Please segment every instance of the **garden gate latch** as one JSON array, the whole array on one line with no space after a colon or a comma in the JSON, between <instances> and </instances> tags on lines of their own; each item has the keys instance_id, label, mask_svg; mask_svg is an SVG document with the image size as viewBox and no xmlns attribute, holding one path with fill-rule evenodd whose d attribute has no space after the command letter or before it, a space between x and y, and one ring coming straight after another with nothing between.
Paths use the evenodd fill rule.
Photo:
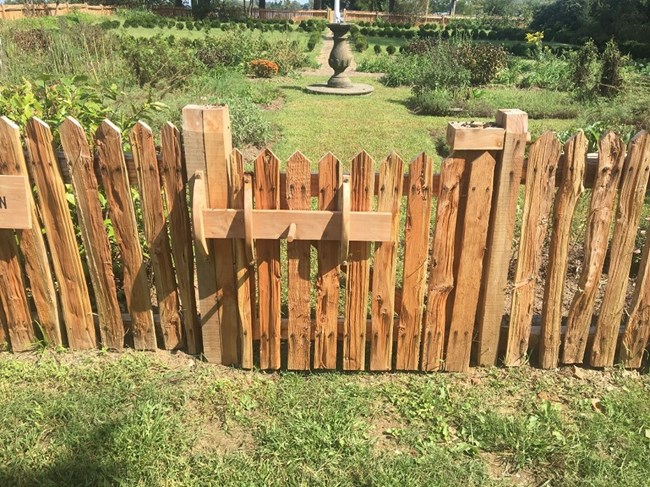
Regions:
<instances>
[{"instance_id":1,"label":"garden gate latch","mask_svg":"<svg viewBox=\"0 0 650 487\"><path fill-rule=\"evenodd\" d=\"M289 243L297 240L318 241L340 241L340 261L345 262L348 257L350 241L371 242L386 242L392 240L392 214L388 212L365 212L351 211L350 176L344 175L338 194L339 211L285 210L265 210L253 208L252 176L246 173L243 179L244 209L214 209L206 207L205 177L203 171L197 171L194 176L192 215L195 240L205 254L209 254L207 239L244 239L247 259L251 262L255 261L254 239L268 239L272 240L286 238Z\"/></svg>"},{"instance_id":2,"label":"garden gate latch","mask_svg":"<svg viewBox=\"0 0 650 487\"><path fill-rule=\"evenodd\" d=\"M32 225L29 197L29 184L26 176L16 175L0 175L0 229L31 229Z\"/></svg>"}]
</instances>

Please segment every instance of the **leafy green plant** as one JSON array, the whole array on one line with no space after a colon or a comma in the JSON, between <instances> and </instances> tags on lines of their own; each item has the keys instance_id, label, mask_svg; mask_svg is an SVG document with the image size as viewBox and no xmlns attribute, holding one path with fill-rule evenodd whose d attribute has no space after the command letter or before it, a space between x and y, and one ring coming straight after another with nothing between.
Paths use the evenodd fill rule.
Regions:
<instances>
[{"instance_id":1,"label":"leafy green plant","mask_svg":"<svg viewBox=\"0 0 650 487\"><path fill-rule=\"evenodd\" d=\"M589 98L595 93L598 80L598 58L599 60L598 50L593 40L589 39L582 47L572 59L571 64L571 80L575 91L585 98Z\"/></svg>"},{"instance_id":2,"label":"leafy green plant","mask_svg":"<svg viewBox=\"0 0 650 487\"><path fill-rule=\"evenodd\" d=\"M624 80L622 74L622 68L624 63L624 59L615 41L611 39L606 45L605 49L602 56L602 69L599 86L599 93L604 96L610 98L619 94L623 90Z\"/></svg>"}]
</instances>

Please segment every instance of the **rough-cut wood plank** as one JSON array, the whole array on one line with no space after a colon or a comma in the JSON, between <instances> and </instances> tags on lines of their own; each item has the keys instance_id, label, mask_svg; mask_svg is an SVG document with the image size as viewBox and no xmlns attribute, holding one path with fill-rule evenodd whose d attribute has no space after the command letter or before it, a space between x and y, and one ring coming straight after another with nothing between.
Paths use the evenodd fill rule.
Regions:
<instances>
[{"instance_id":1,"label":"rough-cut wood plank","mask_svg":"<svg viewBox=\"0 0 650 487\"><path fill-rule=\"evenodd\" d=\"M21 352L27 350L33 345L35 337L29 306L25 290L14 231L10 229L0 229L0 304L6 311L6 322L11 348L15 352Z\"/></svg>"},{"instance_id":2,"label":"rough-cut wood plank","mask_svg":"<svg viewBox=\"0 0 650 487\"><path fill-rule=\"evenodd\" d=\"M484 265L484 275L477 314L477 325L479 334L478 347L478 364L482 366L496 365L502 318L504 313L505 291L507 284L507 274L510 261L520 183L526 146L528 119L527 114L519 110L500 110L497 114L497 123L506 130L504 149L497 154L492 209L488 232L487 247Z\"/></svg>"},{"instance_id":3,"label":"rough-cut wood plank","mask_svg":"<svg viewBox=\"0 0 650 487\"><path fill-rule=\"evenodd\" d=\"M540 264L542 247L547 233L548 219L554 192L555 174L560 157L561 145L552 132L546 132L530 147L527 171L527 182L524 202L519 250L512 297L508 342L505 360L506 366L515 366L523 364L526 360L533 310L535 287Z\"/></svg>"},{"instance_id":4,"label":"rough-cut wood plank","mask_svg":"<svg viewBox=\"0 0 650 487\"><path fill-rule=\"evenodd\" d=\"M463 224L460 243L460 255L454 256L458 261L458 267L447 353L445 362L447 371L459 372L468 370L482 273L482 267L489 221L495 161L494 155L489 152L470 152L456 151L452 156L466 159L467 199L462 219Z\"/></svg>"},{"instance_id":5,"label":"rough-cut wood plank","mask_svg":"<svg viewBox=\"0 0 650 487\"><path fill-rule=\"evenodd\" d=\"M624 307L629 273L639 220L643 207L650 169L650 134L644 131L636 135L629 144L617 210L616 223L610 251L610 265L607 284L601 307L590 357L590 365L596 367L604 367L613 365L622 315Z\"/></svg>"},{"instance_id":6,"label":"rough-cut wood plank","mask_svg":"<svg viewBox=\"0 0 650 487\"><path fill-rule=\"evenodd\" d=\"M228 159L232 151L232 140L228 107L211 107L203 110L203 128L206 164L206 179L208 194L208 200L210 208L226 208L228 204L229 191L228 186ZM240 364L239 344L238 344L240 329L237 296L235 281L234 254L232 240L226 239L218 239L213 242L216 277L221 343L221 362L225 365Z\"/></svg>"},{"instance_id":7,"label":"rough-cut wood plank","mask_svg":"<svg viewBox=\"0 0 650 487\"><path fill-rule=\"evenodd\" d=\"M569 241L574 212L579 199L583 191L584 162L587 149L587 140L583 133L579 132L565 144L563 159L563 179L562 184L556 194L554 205L552 231L542 307L541 339L539 343L539 359L541 368L557 368L559 354L563 295L568 261Z\"/></svg>"},{"instance_id":8,"label":"rough-cut wood plank","mask_svg":"<svg viewBox=\"0 0 650 487\"><path fill-rule=\"evenodd\" d=\"M316 324L313 365L315 369L332 369L336 367L337 325L339 293L339 242L333 242L319 241L318 246L318 275L316 285L317 296L316 305ZM329 152L319 162L319 210L336 211L338 204L338 192L342 179L340 162Z\"/></svg>"},{"instance_id":9,"label":"rough-cut wood plank","mask_svg":"<svg viewBox=\"0 0 650 487\"><path fill-rule=\"evenodd\" d=\"M573 298L568 315L564 342L562 363L582 363L585 351L592 318L594 303L599 286L607 250L614 205L625 158L625 146L614 133L607 133L599 143L599 169L597 179L591 197L585 236L583 265L577 291Z\"/></svg>"},{"instance_id":10,"label":"rough-cut wood plank","mask_svg":"<svg viewBox=\"0 0 650 487\"><path fill-rule=\"evenodd\" d=\"M181 140L180 133L174 125L168 122L163 128L161 134L161 153L160 170L169 220L172 251L176 272L180 299L183 309L183 320L187 349L188 353L195 355L201 353L201 332L197 314L196 298L194 286L194 261L192 247L192 239L186 192L187 176L184 171L181 153Z\"/></svg>"},{"instance_id":11,"label":"rough-cut wood plank","mask_svg":"<svg viewBox=\"0 0 650 487\"><path fill-rule=\"evenodd\" d=\"M433 163L430 157L422 153L409 165L409 176L411 184L408 195L405 231L405 249L401 308L399 314L396 366L397 370L417 370L419 365L419 358L426 278L429 234L432 201L434 197L432 186Z\"/></svg>"},{"instance_id":12,"label":"rough-cut wood plank","mask_svg":"<svg viewBox=\"0 0 650 487\"><path fill-rule=\"evenodd\" d=\"M0 351L8 350L10 346L7 325L7 321L3 306L0 304Z\"/></svg>"},{"instance_id":13,"label":"rough-cut wood plank","mask_svg":"<svg viewBox=\"0 0 650 487\"><path fill-rule=\"evenodd\" d=\"M377 212L391 212L391 222L390 241L377 243L374 256L371 311L371 333L370 370L389 370L392 365L391 361L392 357L394 328L396 272L400 216L404 174L404 164L401 158L394 152L380 164Z\"/></svg>"},{"instance_id":14,"label":"rough-cut wood plank","mask_svg":"<svg viewBox=\"0 0 650 487\"><path fill-rule=\"evenodd\" d=\"M366 329L366 323L368 311L368 297L370 281L370 242L350 242L347 258L346 284L344 316L343 370L365 370ZM371 211L374 197L374 160L364 151L356 156L351 163L351 171L350 186L351 192L350 207L351 211Z\"/></svg>"},{"instance_id":15,"label":"rough-cut wood plank","mask_svg":"<svg viewBox=\"0 0 650 487\"><path fill-rule=\"evenodd\" d=\"M294 240L333 240L340 242L343 236L343 211L269 210L256 209L251 211L252 223L249 228L255 239L280 239L288 237L290 224L295 223ZM245 210L223 209L225 210L203 209L203 227L206 238L213 239L217 238L244 239L248 230ZM349 241L379 242L389 241L392 217L388 212L350 212L349 217Z\"/></svg>"},{"instance_id":16,"label":"rough-cut wood plank","mask_svg":"<svg viewBox=\"0 0 650 487\"><path fill-rule=\"evenodd\" d=\"M138 122L130 132L130 137L138 178L141 200L144 225L144 232L149 248L160 315L164 349L171 350L181 348L183 344L183 339L181 319L179 313L179 302L174 273L167 227L164 214L159 172L156 157L153 135L150 128L144 122Z\"/></svg>"},{"instance_id":17,"label":"rough-cut wood plank","mask_svg":"<svg viewBox=\"0 0 650 487\"><path fill-rule=\"evenodd\" d=\"M107 199L110 217L122 260L124 292L131 321L130 332L133 338L133 346L140 350L156 350L156 340L149 285L140 242L130 185L122 148L122 138L120 130L106 119L98 127L95 139L95 144L99 171Z\"/></svg>"},{"instance_id":18,"label":"rough-cut wood plank","mask_svg":"<svg viewBox=\"0 0 650 487\"><path fill-rule=\"evenodd\" d=\"M234 251L238 307L240 330L239 338L241 353L241 367L248 369L253 368L253 322L255 315L254 265L247 258L245 246L242 240L233 241ZM242 153L235 149L230 156L228 176L230 192L229 207L237 209L244 208L244 197L243 180L244 174Z\"/></svg>"},{"instance_id":19,"label":"rough-cut wood plank","mask_svg":"<svg viewBox=\"0 0 650 487\"><path fill-rule=\"evenodd\" d=\"M47 342L54 346L62 345L61 325L57 300L51 268L49 263L47 250L41 229L41 224L31 190L28 194L32 225L30 229L17 232L24 261L25 273L29 281L29 286L38 317L38 324ZM20 130L17 125L5 117L0 117L0 173L18 175L28 177L28 172L20 137Z\"/></svg>"},{"instance_id":20,"label":"rough-cut wood plank","mask_svg":"<svg viewBox=\"0 0 650 487\"><path fill-rule=\"evenodd\" d=\"M256 240L256 250L258 261L258 282L260 341L260 368L265 369L278 369L281 365L280 347L281 341L281 281L280 258L280 240ZM256 207L263 209L278 209L280 205L280 187L279 182L280 162L271 151L265 150L255 159L255 175L254 196Z\"/></svg>"},{"instance_id":21,"label":"rough-cut wood plank","mask_svg":"<svg viewBox=\"0 0 650 487\"><path fill-rule=\"evenodd\" d=\"M469 150L476 151L499 150L503 149L504 143L505 129L498 127L486 127L483 123L473 124L476 126L469 126L463 123L453 122L449 122L447 129L447 143L450 147L452 151Z\"/></svg>"},{"instance_id":22,"label":"rough-cut wood plank","mask_svg":"<svg viewBox=\"0 0 650 487\"><path fill-rule=\"evenodd\" d=\"M457 157L449 157L442 162L440 191L438 197L435 228L431 245L431 258L427 305L423 330L422 371L435 371L443 369L444 364L443 359L449 297L454 285L454 265L455 237L457 230L461 182L465 168L465 159Z\"/></svg>"},{"instance_id":23,"label":"rough-cut wood plank","mask_svg":"<svg viewBox=\"0 0 650 487\"><path fill-rule=\"evenodd\" d=\"M205 252L202 245L195 241L196 272L203 353L208 362L222 364L221 329L220 316L223 310L219 308L220 304L220 295L217 288L216 269L214 257L215 242L211 240L207 242L208 253ZM190 194L191 199L190 204L194 208L193 194L194 196L195 174L198 171L206 172L206 151L204 133L203 114L207 107L189 105L183 108L183 132L186 172L189 178ZM212 133L207 135L210 139L216 135Z\"/></svg>"},{"instance_id":24,"label":"rough-cut wood plank","mask_svg":"<svg viewBox=\"0 0 650 487\"><path fill-rule=\"evenodd\" d=\"M644 353L650 337L650 239L646 239L640 265L630 306L630 310L625 331L619 349L619 362L627 368L641 368Z\"/></svg>"},{"instance_id":25,"label":"rough-cut wood plank","mask_svg":"<svg viewBox=\"0 0 650 487\"><path fill-rule=\"evenodd\" d=\"M111 250L104 224L104 220L98 196L99 192L91 153L84 130L76 120L68 116L58 129L70 172L76 204L76 212L83 244L86 250L86 258L98 313L101 344L107 349L122 350L124 343L124 332L112 265Z\"/></svg>"},{"instance_id":26,"label":"rough-cut wood plank","mask_svg":"<svg viewBox=\"0 0 650 487\"><path fill-rule=\"evenodd\" d=\"M32 226L28 195L29 191L25 177L21 175L0 175L0 229L28 229Z\"/></svg>"},{"instance_id":27,"label":"rough-cut wood plank","mask_svg":"<svg viewBox=\"0 0 650 487\"><path fill-rule=\"evenodd\" d=\"M307 241L295 241L287 243L288 265L287 270L288 276L288 368L294 370L306 370L310 368L311 305L310 256L311 243ZM307 210L311 208L309 189L311 162L298 151L289 158L286 168L286 205L289 210Z\"/></svg>"},{"instance_id":28,"label":"rough-cut wood plank","mask_svg":"<svg viewBox=\"0 0 650 487\"><path fill-rule=\"evenodd\" d=\"M59 295L61 300L62 314L66 328L69 348L82 350L97 347L97 342L89 294L75 236L73 223L69 212L65 189L53 149L53 140L49 126L36 117L27 122L26 133L30 172L38 192L38 201L47 237L55 273L59 286Z\"/></svg>"}]
</instances>

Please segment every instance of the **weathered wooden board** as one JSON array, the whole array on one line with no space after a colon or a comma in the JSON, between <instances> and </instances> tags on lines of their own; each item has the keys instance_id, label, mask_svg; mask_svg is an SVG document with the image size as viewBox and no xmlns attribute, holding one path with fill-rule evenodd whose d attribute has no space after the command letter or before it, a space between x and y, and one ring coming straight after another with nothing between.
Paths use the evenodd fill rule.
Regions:
<instances>
[{"instance_id":1,"label":"weathered wooden board","mask_svg":"<svg viewBox=\"0 0 650 487\"><path fill-rule=\"evenodd\" d=\"M77 120L68 116L58 129L71 177L80 232L86 252L86 260L97 307L101 343L106 349L121 350L124 344L124 330L112 265L112 257L99 198L99 190L94 168L94 159L91 153L84 130Z\"/></svg>"},{"instance_id":2,"label":"weathered wooden board","mask_svg":"<svg viewBox=\"0 0 650 487\"><path fill-rule=\"evenodd\" d=\"M106 193L110 217L122 260L123 283L127 306L131 319L130 329L126 330L132 335L134 348L141 350L156 350L156 340L150 292L138 231L132 195L122 147L122 136L120 130L106 119L99 125L95 138L95 143L101 180Z\"/></svg>"},{"instance_id":3,"label":"weathered wooden board","mask_svg":"<svg viewBox=\"0 0 650 487\"><path fill-rule=\"evenodd\" d=\"M429 232L432 203L434 196L432 189L433 160L422 152L409 166L410 185L406 209L405 242L402 303L399 313L399 318L396 363L397 370L417 370L419 366L419 358L426 279L429 244Z\"/></svg>"},{"instance_id":4,"label":"weathered wooden board","mask_svg":"<svg viewBox=\"0 0 650 487\"><path fill-rule=\"evenodd\" d=\"M39 217L31 190L27 194L32 224L31 228L17 232L20 247L24 260L25 273L29 281L29 288L37 313L38 323L46 341L53 346L62 346L61 326L57 296L54 286L54 281ZM20 136L20 128L6 117L0 117L0 174L11 175L20 175L28 179L28 172Z\"/></svg>"},{"instance_id":5,"label":"weathered wooden board","mask_svg":"<svg viewBox=\"0 0 650 487\"><path fill-rule=\"evenodd\" d=\"M0 175L0 229L30 229L32 225L31 214L28 197L28 187L25 176L20 175Z\"/></svg>"},{"instance_id":6,"label":"weathered wooden board","mask_svg":"<svg viewBox=\"0 0 650 487\"><path fill-rule=\"evenodd\" d=\"M620 138L610 132L603 137L599 144L599 169L597 179L592 192L586 228L584 247L584 260L577 291L574 296L568 314L562 359L562 363L582 363L586 348L596 296L599 286L607 251L609 236L612 223L613 208L625 158L625 147Z\"/></svg>"},{"instance_id":7,"label":"weathered wooden board","mask_svg":"<svg viewBox=\"0 0 650 487\"><path fill-rule=\"evenodd\" d=\"M179 312L179 302L171 254L167 225L164 214L159 173L152 131L144 122L138 122L130 132L130 138L134 156L140 191L145 235L149 248L160 315L164 349L173 350L184 346L181 318Z\"/></svg>"},{"instance_id":8,"label":"weathered wooden board","mask_svg":"<svg viewBox=\"0 0 650 487\"><path fill-rule=\"evenodd\" d=\"M477 314L477 325L479 334L478 345L478 364L482 366L496 365L502 318L504 313L505 293L507 285L507 274L511 256L517 206L528 132L528 118L526 113L519 110L498 110L497 115L497 124L506 130L504 148L497 155L491 216L486 249L484 275Z\"/></svg>"},{"instance_id":9,"label":"weathered wooden board","mask_svg":"<svg viewBox=\"0 0 650 487\"><path fill-rule=\"evenodd\" d=\"M203 246L195 240L196 277L197 281L203 353L206 359L211 363L222 364L221 315L224 309L219 307L222 294L218 290L216 273L215 256L215 248L216 244L213 240L207 242L208 253L204 252ZM197 170L206 173L206 144L205 137L223 140L228 134L210 133L204 134L203 114L210 108L193 105L189 105L183 108L183 135L186 170L189 179L191 207L195 205L194 196ZM213 129L225 128L229 129L229 125L220 125ZM199 184L204 184L203 179ZM196 227L193 233L196 235Z\"/></svg>"},{"instance_id":10,"label":"weathered wooden board","mask_svg":"<svg viewBox=\"0 0 650 487\"><path fill-rule=\"evenodd\" d=\"M294 241L287 243L288 266L287 270L288 276L288 368L294 370L306 370L310 368L311 328L311 306L310 255L311 241ZM284 192L286 196L285 205L290 210L309 210L311 206L311 199L309 191L311 162L300 153L296 152L289 158L286 168L286 188Z\"/></svg>"},{"instance_id":11,"label":"weathered wooden board","mask_svg":"<svg viewBox=\"0 0 650 487\"><path fill-rule=\"evenodd\" d=\"M37 188L39 207L46 233L53 266L58 283L58 293L61 301L62 315L66 327L68 344L73 349L81 350L95 348L97 341L89 294L75 236L74 227L69 210L65 188L53 149L53 139L49 126L38 118L32 118L27 124L25 132L26 136L30 173Z\"/></svg>"},{"instance_id":12,"label":"weathered wooden board","mask_svg":"<svg viewBox=\"0 0 650 487\"><path fill-rule=\"evenodd\" d=\"M462 151L466 150L471 151L502 150L504 146L505 129L498 127L488 127L483 124L475 124L478 126L468 126L462 123L450 122L447 128L447 143L450 147L452 151Z\"/></svg>"},{"instance_id":13,"label":"weathered wooden board","mask_svg":"<svg viewBox=\"0 0 650 487\"><path fill-rule=\"evenodd\" d=\"M182 163L180 131L172 124L168 123L162 128L161 137L161 159L159 167L162 180L169 223L172 251L176 273L180 300L183 308L183 320L187 353L195 355L201 353L201 331L197 313L196 297L194 285L194 262L192 246L192 239L186 193L187 179Z\"/></svg>"},{"instance_id":14,"label":"weathered wooden board","mask_svg":"<svg viewBox=\"0 0 650 487\"><path fill-rule=\"evenodd\" d=\"M584 176L585 164L585 157L587 150L587 138L580 132L565 143L563 159L563 174L562 183L556 194L554 205L552 231L549 253L549 259L544 289L544 296L542 306L542 312L541 339L539 343L539 355L541 368L555 368L558 364L559 355L563 297L568 260L569 242L574 211L583 191L582 181Z\"/></svg>"},{"instance_id":15,"label":"weathered wooden board","mask_svg":"<svg viewBox=\"0 0 650 487\"><path fill-rule=\"evenodd\" d=\"M607 282L598 320L589 362L592 367L604 367L613 365L625 302L628 279L639 221L643 207L650 171L650 134L640 131L629 144L616 215L616 223L610 251L610 265Z\"/></svg>"},{"instance_id":16,"label":"weathered wooden board","mask_svg":"<svg viewBox=\"0 0 650 487\"><path fill-rule=\"evenodd\" d=\"M395 313L395 292L400 216L404 174L404 164L401 158L395 153L391 153L387 159L380 164L377 205L377 212L391 212L390 240L386 242L377 242L375 250L372 283L370 370L389 370L392 366L392 359Z\"/></svg>"},{"instance_id":17,"label":"weathered wooden board","mask_svg":"<svg viewBox=\"0 0 650 487\"><path fill-rule=\"evenodd\" d=\"M454 271L455 237L457 233L458 218L461 183L465 167L465 159L458 157L451 157L444 160L441 167L440 190L438 197L436 212L436 222L431 247L429 283L427 305L423 330L422 365L422 371L435 371L444 369L444 349L447 320L449 296L454 286Z\"/></svg>"},{"instance_id":18,"label":"weathered wooden board","mask_svg":"<svg viewBox=\"0 0 650 487\"><path fill-rule=\"evenodd\" d=\"M233 241L234 251L239 323L240 327L239 342L241 358L241 367L247 369L253 368L253 325L256 314L255 295L255 272L254 263L248 260L243 239ZM229 207L237 209L244 209L244 177L243 158L241 153L236 148L230 155L228 176L229 180Z\"/></svg>"},{"instance_id":19,"label":"weathered wooden board","mask_svg":"<svg viewBox=\"0 0 650 487\"><path fill-rule=\"evenodd\" d=\"M527 180L523 211L520 242L512 297L508 343L505 361L506 366L517 366L526 362L533 310L535 290L540 264L542 247L547 233L548 219L554 193L555 174L560 156L561 146L554 133L547 132L531 145L527 170Z\"/></svg>"},{"instance_id":20,"label":"weathered wooden board","mask_svg":"<svg viewBox=\"0 0 650 487\"><path fill-rule=\"evenodd\" d=\"M368 312L368 297L370 281L370 261L371 253L370 242L350 242L347 260L345 302L344 313L343 370L365 370L366 324ZM351 211L371 211L374 198L374 160L364 151L356 156L351 163L351 176L350 180L351 196Z\"/></svg>"},{"instance_id":21,"label":"weathered wooden board","mask_svg":"<svg viewBox=\"0 0 650 487\"><path fill-rule=\"evenodd\" d=\"M280 240L257 240L256 247L258 270L259 317L260 335L260 369L278 369L281 365L280 347L281 343L281 280L280 257ZM254 201L257 208L266 209L278 209L280 205L280 162L272 152L265 150L255 159Z\"/></svg>"},{"instance_id":22,"label":"weathered wooden board","mask_svg":"<svg viewBox=\"0 0 650 487\"><path fill-rule=\"evenodd\" d=\"M339 292L339 242L319 241L318 246L318 273L316 285L316 323L313 364L314 369L336 369L337 339L337 327ZM339 161L330 152L319 161L319 210L336 211L338 204L338 192L342 182L341 167Z\"/></svg>"},{"instance_id":23,"label":"weathered wooden board","mask_svg":"<svg viewBox=\"0 0 650 487\"><path fill-rule=\"evenodd\" d=\"M495 158L492 152L473 152L455 151L452 156L466 159L467 199L462 219L463 224L456 251L460 250L460 254L454 256L458 263L454 299L446 359L446 370L456 372L466 371L469 367L474 328L482 275L482 265L485 249L492 197Z\"/></svg>"}]
</instances>

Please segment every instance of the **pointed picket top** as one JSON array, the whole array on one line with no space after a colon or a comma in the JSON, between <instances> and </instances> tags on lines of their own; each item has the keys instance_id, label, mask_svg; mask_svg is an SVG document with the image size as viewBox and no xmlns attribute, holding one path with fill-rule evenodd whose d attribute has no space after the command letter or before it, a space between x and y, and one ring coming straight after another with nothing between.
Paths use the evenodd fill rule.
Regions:
<instances>
[{"instance_id":1,"label":"pointed picket top","mask_svg":"<svg viewBox=\"0 0 650 487\"><path fill-rule=\"evenodd\" d=\"M308 161L311 166L311 162L310 159L305 156L300 150L296 150L288 159L288 161Z\"/></svg>"},{"instance_id":2,"label":"pointed picket top","mask_svg":"<svg viewBox=\"0 0 650 487\"><path fill-rule=\"evenodd\" d=\"M122 133L121 129L116 125L109 119L105 118L99 125L96 131L97 137L101 136L107 138L117 136L121 139Z\"/></svg>"},{"instance_id":3,"label":"pointed picket top","mask_svg":"<svg viewBox=\"0 0 650 487\"><path fill-rule=\"evenodd\" d=\"M14 121L3 115L3 116L0 117L0 123L7 125L11 130L19 130L19 127Z\"/></svg>"}]
</instances>

